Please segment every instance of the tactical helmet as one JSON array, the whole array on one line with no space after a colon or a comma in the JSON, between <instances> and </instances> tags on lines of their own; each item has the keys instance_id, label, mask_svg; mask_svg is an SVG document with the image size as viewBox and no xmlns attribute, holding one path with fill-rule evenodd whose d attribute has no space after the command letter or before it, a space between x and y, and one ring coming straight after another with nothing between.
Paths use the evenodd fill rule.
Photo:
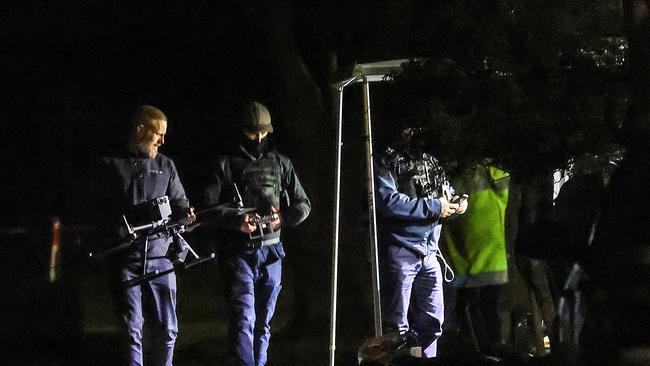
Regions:
<instances>
[{"instance_id":1,"label":"tactical helmet","mask_svg":"<svg viewBox=\"0 0 650 366\"><path fill-rule=\"evenodd\" d=\"M240 116L240 122L243 131L250 132L266 132L273 133L273 127L271 123L271 117L267 108L261 103L254 101L255 102L250 102L245 105Z\"/></svg>"}]
</instances>

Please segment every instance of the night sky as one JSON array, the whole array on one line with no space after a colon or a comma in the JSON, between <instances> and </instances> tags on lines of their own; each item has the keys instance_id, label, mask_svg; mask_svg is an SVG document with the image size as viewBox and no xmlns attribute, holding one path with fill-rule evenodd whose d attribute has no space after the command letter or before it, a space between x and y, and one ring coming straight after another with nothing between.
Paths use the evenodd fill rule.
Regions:
<instances>
[{"instance_id":1,"label":"night sky","mask_svg":"<svg viewBox=\"0 0 650 366\"><path fill-rule=\"evenodd\" d=\"M266 36L256 29L257 21L239 13L245 10L226 6L161 6L153 8L144 3L127 5L77 4L39 5L35 3L8 10L3 18L2 43L2 84L5 91L1 109L3 124L8 127L2 137L2 163L11 174L4 174L2 180L3 189L11 199L3 205L2 226L25 225L31 220L61 212L68 190L91 157L104 154L115 144L121 125L136 105L145 104L157 105L168 115L170 122L168 141L164 151L180 162L217 151L223 135L229 133L228 118L231 106L247 98L260 99L271 106L281 131L282 117L274 103L281 91L286 90L277 61L270 58L261 44Z\"/></svg>"}]
</instances>

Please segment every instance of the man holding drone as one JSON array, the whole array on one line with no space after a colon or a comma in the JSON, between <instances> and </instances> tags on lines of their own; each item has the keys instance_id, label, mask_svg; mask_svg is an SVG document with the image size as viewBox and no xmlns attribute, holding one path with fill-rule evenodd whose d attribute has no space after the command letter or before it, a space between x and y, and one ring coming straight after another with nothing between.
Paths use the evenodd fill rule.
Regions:
<instances>
[{"instance_id":1,"label":"man holding drone","mask_svg":"<svg viewBox=\"0 0 650 366\"><path fill-rule=\"evenodd\" d=\"M165 142L167 119L165 114L156 107L144 105L137 108L131 119L126 146L114 156L102 158L100 175L95 177L97 204L101 206L101 215L109 228L117 228L127 245L122 245L119 251L111 251L111 284L117 312L120 319L120 353L127 365L143 365L143 325L146 321L152 335L152 360L147 360L150 365L172 365L174 348L178 330L176 311L176 275L172 272L173 264L169 254L176 249L170 247L172 236L167 230L142 230L133 235L131 224L149 224L153 229L156 225L151 222L175 219L179 223L187 225L193 222L196 218L190 206L173 161L157 151ZM167 271L171 273L129 286L123 284L155 271L160 272ZM125 222L118 220L123 213Z\"/></svg>"},{"instance_id":2,"label":"man holding drone","mask_svg":"<svg viewBox=\"0 0 650 366\"><path fill-rule=\"evenodd\" d=\"M203 203L207 208L230 202L237 202L237 208L217 210L213 222L219 229L218 260L225 284L226 296L231 311L229 331L233 353L231 361L236 365L261 366L266 365L270 334L270 323L281 287L282 259L285 255L280 235L281 226L297 226L306 219L311 209L311 204L296 175L293 165L287 157L275 150L269 136L273 131L270 113L265 106L257 102L252 102L245 105L238 117L242 133L241 142L232 153L217 159L212 181L205 191Z\"/></svg>"}]
</instances>

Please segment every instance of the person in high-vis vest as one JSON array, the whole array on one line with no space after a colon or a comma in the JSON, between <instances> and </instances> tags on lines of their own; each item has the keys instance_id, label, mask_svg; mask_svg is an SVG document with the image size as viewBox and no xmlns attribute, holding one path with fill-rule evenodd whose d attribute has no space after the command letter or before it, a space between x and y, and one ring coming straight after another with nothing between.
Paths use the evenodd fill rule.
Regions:
<instances>
[{"instance_id":1,"label":"person in high-vis vest","mask_svg":"<svg viewBox=\"0 0 650 366\"><path fill-rule=\"evenodd\" d=\"M474 343L475 350L482 353L499 353L495 347L505 345L509 336L509 324L504 306L505 296L505 285L508 281L508 270L506 244L505 217L509 193L509 174L493 166L477 165L462 174L455 182L457 191L469 194L468 200L473 209L466 214L448 221L441 239L441 247L455 273L455 279L447 286L445 303L447 324L446 331L459 330L461 326L468 326L473 332L470 343Z\"/></svg>"}]
</instances>

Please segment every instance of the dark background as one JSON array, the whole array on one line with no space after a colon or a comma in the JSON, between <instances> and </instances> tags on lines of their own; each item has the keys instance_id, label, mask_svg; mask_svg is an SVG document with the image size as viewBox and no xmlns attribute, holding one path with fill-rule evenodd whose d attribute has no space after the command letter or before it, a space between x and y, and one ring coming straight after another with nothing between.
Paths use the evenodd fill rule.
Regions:
<instances>
[{"instance_id":1,"label":"dark background","mask_svg":"<svg viewBox=\"0 0 650 366\"><path fill-rule=\"evenodd\" d=\"M207 173L205 164L239 136L231 121L234 106L250 97L262 101L271 109L275 131L273 138L291 158L314 207L309 221L287 234L285 282L276 318L272 356L278 364L325 364L327 359L334 185L335 130L331 82L347 76L354 62L425 56L454 59L466 75L479 64L495 64L489 70L511 76L504 93L471 94L476 108L489 117L485 124L466 124L466 108L445 108L446 121L457 121L449 146L438 147L476 159L492 157L513 172L513 180L525 195L538 197L523 210L531 217L550 204L550 195L534 195L549 186L536 184L569 158L612 141L634 148L646 143L647 129L648 43L647 7L644 1L553 1L547 2L475 1L453 2L409 1L273 1L171 2L25 1L0 9L0 160L2 288L0 335L6 339L16 364L111 363L112 316L105 290L102 263L84 262L62 266L59 283L47 283L52 217L63 217L65 251L71 258L95 238L79 218L68 220L73 195L81 188L92 159L113 147L126 116L139 104L154 104L168 115L169 127L163 152L175 160L191 201L198 202ZM373 332L365 212L365 186L360 108L346 108L344 158L338 353L342 361L353 363L358 345ZM178 364L214 364L224 356L225 315L214 267L207 265L180 275ZM628 37L631 59L622 65L605 58L604 67L596 66L603 37ZM351 89L345 104L360 105L360 90ZM378 118L377 132L391 130L394 120ZM187 238L204 252L209 245L199 235ZM567 49L587 57L566 58ZM458 105L458 100L441 98L444 105ZM624 114L630 104L634 113Z\"/></svg>"},{"instance_id":2,"label":"dark background","mask_svg":"<svg viewBox=\"0 0 650 366\"><path fill-rule=\"evenodd\" d=\"M278 347L276 362L298 357L292 364L306 364L306 359L317 358L316 364L326 362L329 310L334 144L329 102L318 84L324 82L326 94L331 70L320 67L321 81L314 77L304 59L312 58L315 63L330 62L325 39L337 27L332 7L306 2L199 2L194 4L133 2L118 3L57 1L46 3L27 1L0 10L0 83L4 96L0 104L2 173L0 186L5 198L0 214L2 233L2 289L7 295L0 303L4 314L0 332L14 364L63 364L78 363L113 364L114 321L104 275L106 263L77 260L98 236L75 213L75 194L83 189L93 160L115 147L127 116L140 104L154 104L168 115L169 127L163 152L174 159L191 201L198 202L205 182L207 161L240 136L230 118L237 103L253 98L266 104L272 112L275 142L290 156L313 204L312 216L304 225L286 235L285 285L274 324ZM212 364L225 357L226 314L214 265L208 264L179 276L179 306L180 328L176 364ZM348 354L371 332L365 311L353 310L346 303L367 304L362 291L343 283L342 324L348 324L339 335L340 342L349 342ZM63 219L63 261L56 284L47 283L52 217ZM365 268L365 240L354 237L352 251L357 253L344 265ZM188 239L201 253L208 253L210 242L200 235L188 235Z\"/></svg>"}]
</instances>

